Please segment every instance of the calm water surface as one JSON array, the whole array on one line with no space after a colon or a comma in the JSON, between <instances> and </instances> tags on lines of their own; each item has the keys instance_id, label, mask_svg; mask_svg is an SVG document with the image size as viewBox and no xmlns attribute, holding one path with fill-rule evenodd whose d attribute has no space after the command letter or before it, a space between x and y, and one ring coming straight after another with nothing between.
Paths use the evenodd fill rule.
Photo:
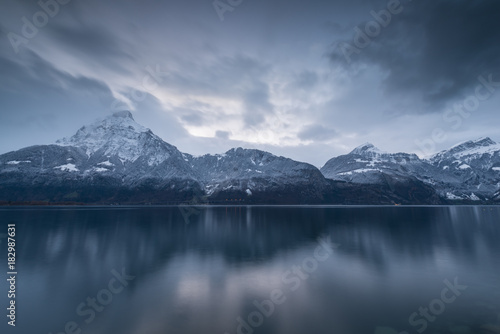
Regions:
<instances>
[{"instance_id":1,"label":"calm water surface","mask_svg":"<svg viewBox=\"0 0 500 334\"><path fill-rule=\"evenodd\" d=\"M500 207L217 207L187 208L169 207L124 208L0 208L1 248L5 256L7 223L15 223L17 231L17 325L14 331L6 323L5 314L0 329L2 333L53 333L168 334L234 333L277 334L322 334L467 333L500 333ZM2 305L7 306L6 265L0 272Z\"/></svg>"}]
</instances>

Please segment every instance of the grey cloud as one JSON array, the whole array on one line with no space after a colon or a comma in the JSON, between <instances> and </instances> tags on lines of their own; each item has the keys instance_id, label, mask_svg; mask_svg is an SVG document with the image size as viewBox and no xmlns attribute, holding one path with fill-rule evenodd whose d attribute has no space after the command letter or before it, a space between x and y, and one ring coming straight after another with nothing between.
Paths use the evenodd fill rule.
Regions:
<instances>
[{"instance_id":1,"label":"grey cloud","mask_svg":"<svg viewBox=\"0 0 500 334\"><path fill-rule=\"evenodd\" d=\"M217 132L216 130L216 137L219 138L227 140L231 134L231 132L218 130Z\"/></svg>"},{"instance_id":2,"label":"grey cloud","mask_svg":"<svg viewBox=\"0 0 500 334\"><path fill-rule=\"evenodd\" d=\"M83 76L73 76L57 69L49 62L34 52L28 50L23 55L23 63L0 56L0 67L2 70L2 79L0 86L4 91L15 92L19 94L34 94L39 95L53 93L57 93L63 95L76 93L80 93L102 100L112 101L112 93L108 86L101 81Z\"/></svg>"},{"instance_id":3,"label":"grey cloud","mask_svg":"<svg viewBox=\"0 0 500 334\"><path fill-rule=\"evenodd\" d=\"M274 107L269 101L269 89L268 85L262 82L253 83L253 87L249 91L244 93L243 99L245 104L246 111L245 109L244 117L245 125L250 127L259 125L264 121L266 116L272 115L274 112Z\"/></svg>"},{"instance_id":4,"label":"grey cloud","mask_svg":"<svg viewBox=\"0 0 500 334\"><path fill-rule=\"evenodd\" d=\"M141 92L144 94L144 98L139 101L135 101L135 110L133 113L135 120L141 124L147 125L153 132L168 142L175 145L176 142L184 138L190 138L190 135L177 119L175 111L167 110L162 106L160 101L153 95L147 92Z\"/></svg>"},{"instance_id":5,"label":"grey cloud","mask_svg":"<svg viewBox=\"0 0 500 334\"><path fill-rule=\"evenodd\" d=\"M184 95L197 94L201 96L232 98L242 101L245 109L242 117L247 127L258 126L264 121L266 116L274 114L274 107L270 101L269 85L266 81L271 67L263 62L243 55L237 55L233 57L220 57L214 61L207 61L199 60L194 63L187 64L180 60L182 70L170 70L167 76L163 78L162 86L169 91ZM181 113L192 110L182 117L186 121L196 125L203 121L196 111L197 106L208 107L207 102L202 105L197 100L185 108L176 109Z\"/></svg>"},{"instance_id":6,"label":"grey cloud","mask_svg":"<svg viewBox=\"0 0 500 334\"><path fill-rule=\"evenodd\" d=\"M51 63L37 55L34 51L28 53L31 59L29 69L37 83L38 86L43 85L59 91L60 94L80 94L86 98L97 99L104 105L113 99L113 94L107 84L102 81L81 75L74 76L65 72L55 68Z\"/></svg>"},{"instance_id":7,"label":"grey cloud","mask_svg":"<svg viewBox=\"0 0 500 334\"><path fill-rule=\"evenodd\" d=\"M86 24L78 24L73 23L72 25L53 24L48 27L50 35L58 42L60 42L64 47L76 50L80 53L91 54L96 57L113 56L131 58L123 51L119 41L120 36L113 36L102 27L96 26L89 26Z\"/></svg>"},{"instance_id":8,"label":"grey cloud","mask_svg":"<svg viewBox=\"0 0 500 334\"><path fill-rule=\"evenodd\" d=\"M313 88L318 84L319 80L319 78L316 72L308 70L305 70L295 75L295 80L291 83L289 84L288 88L292 89L293 90L297 89L304 90L309 90Z\"/></svg>"},{"instance_id":9,"label":"grey cloud","mask_svg":"<svg viewBox=\"0 0 500 334\"><path fill-rule=\"evenodd\" d=\"M68 122L83 123L103 115L113 99L112 93L106 84L100 81L82 76L73 76L58 70L51 64L33 52L23 53L23 62L16 61L0 56L0 69L2 73L2 79L0 83L0 132L7 136L11 135L16 140L2 141L0 149L12 149L43 142L49 142L67 134L64 124ZM29 137L35 133L39 133L38 142L30 142ZM18 136L26 132L31 135ZM71 126L77 128L77 123Z\"/></svg>"},{"instance_id":10,"label":"grey cloud","mask_svg":"<svg viewBox=\"0 0 500 334\"><path fill-rule=\"evenodd\" d=\"M257 85L261 85L264 79L271 69L270 66L259 60L241 54L230 57L226 57L219 56L214 60L205 60L201 58L195 60L191 59L177 59L178 67L183 70L170 69L168 75L164 80L163 85L168 88L178 92L188 92L203 95L241 97L248 90L252 90Z\"/></svg>"},{"instance_id":11,"label":"grey cloud","mask_svg":"<svg viewBox=\"0 0 500 334\"><path fill-rule=\"evenodd\" d=\"M79 58L84 59L98 66L126 75L132 72L128 69L138 60L126 50L134 49L123 40L121 36L111 33L102 27L96 26L89 26L83 23L76 25L74 23L70 25L55 24L48 27L48 32L51 39L54 40L56 47L64 49L67 53Z\"/></svg>"},{"instance_id":12,"label":"grey cloud","mask_svg":"<svg viewBox=\"0 0 500 334\"><path fill-rule=\"evenodd\" d=\"M334 129L318 124L312 125L306 127L301 131L299 132L298 137L303 140L312 140L316 142L321 142L330 140L334 138L338 137L338 133Z\"/></svg>"},{"instance_id":13,"label":"grey cloud","mask_svg":"<svg viewBox=\"0 0 500 334\"><path fill-rule=\"evenodd\" d=\"M392 16L392 22L376 36L368 47L361 49L359 55L352 54L353 65L362 64L375 65L388 74L383 82L385 90L391 94L411 95L415 99L421 99L432 110L439 109L446 103L467 94L475 87L479 75L487 73L500 73L500 21L497 16L500 11L500 2L493 0L466 1L460 0L422 1L404 2L403 13ZM337 47L330 57L336 63L347 65L342 52ZM353 45L351 38L343 41ZM366 22L357 25L363 29Z\"/></svg>"},{"instance_id":14,"label":"grey cloud","mask_svg":"<svg viewBox=\"0 0 500 334\"><path fill-rule=\"evenodd\" d=\"M330 20L324 23L323 23L322 27L328 32L335 35L341 33L345 32L346 28L341 25L340 23L331 21Z\"/></svg>"},{"instance_id":15,"label":"grey cloud","mask_svg":"<svg viewBox=\"0 0 500 334\"><path fill-rule=\"evenodd\" d=\"M181 116L181 119L185 122L191 125L195 126L199 126L203 125L206 121L203 117L200 112L193 111L180 108L176 108L176 112L188 112L188 113Z\"/></svg>"},{"instance_id":16,"label":"grey cloud","mask_svg":"<svg viewBox=\"0 0 500 334\"><path fill-rule=\"evenodd\" d=\"M280 0L247 3L227 13L225 22L220 21L210 2L200 0L172 1L101 0L71 1L16 58L5 32L20 32L22 15L30 17L40 9L36 0L4 0L0 17L2 34L0 38L0 130L3 135L0 150L11 149L68 135L81 126L108 112L114 99L109 86L114 92L131 85L128 89L140 91L146 65L155 67L157 63L166 74L158 87L133 106L134 117L163 138L187 152L204 153L203 141L210 140L210 152L221 152L233 146L265 147L245 142L236 143L223 131L240 122L258 132L272 130L277 111L291 127L279 126L279 138L294 137L289 142L297 142L292 124L298 120L307 124L298 135L310 145L268 147L273 151L305 161L326 160L334 153L343 153L354 145L375 138L384 146L405 152L416 136L425 136L435 127L442 126L439 114L417 115L416 111L434 111L473 91L478 74L498 71L499 51L498 2L491 0L459 0L413 1L401 0L405 8L360 55L353 55L354 64L336 73L335 64L346 65L341 53L328 53L330 43L352 40L353 27L371 19L370 11L385 8L387 0L324 1ZM456 132L450 137L464 139L496 132L498 96L481 104L481 111L467 119L467 133ZM202 126L217 137L208 139L191 136L178 121L187 126ZM225 101L243 106L243 111L226 110Z\"/></svg>"}]
</instances>

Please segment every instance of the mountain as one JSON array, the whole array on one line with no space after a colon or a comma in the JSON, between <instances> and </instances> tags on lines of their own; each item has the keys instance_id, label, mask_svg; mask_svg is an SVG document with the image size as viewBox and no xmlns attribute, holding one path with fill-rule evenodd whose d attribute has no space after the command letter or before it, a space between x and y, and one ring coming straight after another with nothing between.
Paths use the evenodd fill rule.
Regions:
<instances>
[{"instance_id":1,"label":"mountain","mask_svg":"<svg viewBox=\"0 0 500 334\"><path fill-rule=\"evenodd\" d=\"M125 201L133 194L134 202L147 202L152 199L169 200L173 198L181 200L191 198L195 192L203 192L193 171L177 148L167 143L147 129L135 122L130 112L118 112L109 117L79 129L74 136L60 140L54 145L34 146L0 155L0 199L14 201L28 200L33 201L45 201L120 202Z\"/></svg>"},{"instance_id":2,"label":"mountain","mask_svg":"<svg viewBox=\"0 0 500 334\"><path fill-rule=\"evenodd\" d=\"M489 138L481 138L479 139L465 142L454 146L448 150L443 151L436 154L429 159L429 163L441 171L439 176L446 175L453 175L455 182L445 182L443 189L449 198L466 200L469 199L475 201L487 199L495 199L495 194L500 188L500 145Z\"/></svg>"},{"instance_id":3,"label":"mountain","mask_svg":"<svg viewBox=\"0 0 500 334\"><path fill-rule=\"evenodd\" d=\"M330 159L320 170L327 178L357 183L376 184L380 183L386 176L397 177L409 177L413 175L424 175L428 173L428 166L414 154L401 153L391 154L380 150L370 143L367 143L356 148L348 154Z\"/></svg>"},{"instance_id":4,"label":"mountain","mask_svg":"<svg viewBox=\"0 0 500 334\"><path fill-rule=\"evenodd\" d=\"M416 154L383 152L370 143L359 146L348 154L330 159L321 170L309 164L255 149L234 148L223 154L196 156L181 152L135 121L131 112L121 111L79 129L73 136L59 140L52 145L37 145L0 155L0 203L27 203L146 204L210 203L281 204L431 204L481 202L492 203L500 201L500 146L488 138L466 142L439 153L427 160L420 159Z\"/></svg>"},{"instance_id":5,"label":"mountain","mask_svg":"<svg viewBox=\"0 0 500 334\"><path fill-rule=\"evenodd\" d=\"M438 201L432 185L431 177L434 171L434 167L421 160L415 154L399 153L391 154L380 150L370 143L367 143L356 148L348 154L330 159L321 169L324 176L329 179L348 182L355 184L372 185L380 187L385 190L401 196L405 199L410 199L411 203L426 202L424 198L428 197L433 203Z\"/></svg>"},{"instance_id":6,"label":"mountain","mask_svg":"<svg viewBox=\"0 0 500 334\"><path fill-rule=\"evenodd\" d=\"M317 203L323 200L324 193L328 192L330 184L314 166L257 150L233 149L222 155L208 155L197 157L182 153L175 147L167 143L147 129L136 122L130 112L122 111L81 128L71 137L59 140L53 145L39 145L0 155L0 201L34 201L100 203L175 203L191 201L195 198L199 201L270 203Z\"/></svg>"},{"instance_id":7,"label":"mountain","mask_svg":"<svg viewBox=\"0 0 500 334\"><path fill-rule=\"evenodd\" d=\"M450 201L466 201L473 202L495 200L500 187L500 145L488 138L482 138L477 140L469 141L457 145L449 149L438 153L427 160L421 159L414 154L402 153L385 153L369 143L358 147L348 154L330 159L320 170L325 177L334 180L341 180L358 184L367 184L385 186L392 182L419 184L418 187L432 187L442 197Z\"/></svg>"},{"instance_id":8,"label":"mountain","mask_svg":"<svg viewBox=\"0 0 500 334\"><path fill-rule=\"evenodd\" d=\"M298 201L302 203L309 203L316 202L321 199L327 187L328 183L317 168L309 164L299 162L283 157L279 157L264 151L239 148L228 150L225 154L194 157L185 153L186 159L195 172L200 182L204 187L207 195L215 199L221 199L229 197L240 198L257 197L268 203L274 203L276 198L281 198L280 202L284 200Z\"/></svg>"}]
</instances>

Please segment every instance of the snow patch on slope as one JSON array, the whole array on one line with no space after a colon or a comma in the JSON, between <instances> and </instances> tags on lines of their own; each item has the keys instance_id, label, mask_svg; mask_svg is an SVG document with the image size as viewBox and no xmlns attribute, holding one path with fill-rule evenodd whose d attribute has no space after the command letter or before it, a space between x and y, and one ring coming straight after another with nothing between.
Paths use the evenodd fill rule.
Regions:
<instances>
[{"instance_id":1,"label":"snow patch on slope","mask_svg":"<svg viewBox=\"0 0 500 334\"><path fill-rule=\"evenodd\" d=\"M111 167L115 165L112 163L108 160L109 161L103 161L105 162L98 163L98 165Z\"/></svg>"},{"instance_id":2,"label":"snow patch on slope","mask_svg":"<svg viewBox=\"0 0 500 334\"><path fill-rule=\"evenodd\" d=\"M79 171L74 164L67 164L63 165L54 167L54 169L60 169L62 171L74 172L78 172Z\"/></svg>"},{"instance_id":3,"label":"snow patch on slope","mask_svg":"<svg viewBox=\"0 0 500 334\"><path fill-rule=\"evenodd\" d=\"M10 165L17 165L23 163L31 163L31 161L9 161L5 164Z\"/></svg>"},{"instance_id":4,"label":"snow patch on slope","mask_svg":"<svg viewBox=\"0 0 500 334\"><path fill-rule=\"evenodd\" d=\"M450 192L447 192L446 194L446 198L450 200L458 200L462 199L461 197L457 196Z\"/></svg>"},{"instance_id":5,"label":"snow patch on slope","mask_svg":"<svg viewBox=\"0 0 500 334\"><path fill-rule=\"evenodd\" d=\"M362 145L355 148L350 154L365 155L368 153L370 155L378 155L387 154L387 152L385 152L379 149L372 144L370 143L366 143Z\"/></svg>"}]
</instances>

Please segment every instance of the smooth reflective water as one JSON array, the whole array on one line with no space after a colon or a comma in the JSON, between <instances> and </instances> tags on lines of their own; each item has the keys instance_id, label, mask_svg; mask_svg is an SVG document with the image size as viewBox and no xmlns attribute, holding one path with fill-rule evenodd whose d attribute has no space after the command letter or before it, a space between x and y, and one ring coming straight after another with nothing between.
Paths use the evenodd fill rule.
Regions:
<instances>
[{"instance_id":1,"label":"smooth reflective water","mask_svg":"<svg viewBox=\"0 0 500 334\"><path fill-rule=\"evenodd\" d=\"M14 332L6 323L5 314L0 328L3 333L110 333L114 334L215 333L297 334L420 333L500 333L500 207L215 207L189 208L183 207L133 208L0 208L0 234L6 233L8 223L16 223L18 277L17 288L17 325ZM7 285L2 283L1 301L7 306ZM3 234L0 255L6 257L6 240ZM1 280L5 282L6 267L0 271Z\"/></svg>"}]
</instances>

